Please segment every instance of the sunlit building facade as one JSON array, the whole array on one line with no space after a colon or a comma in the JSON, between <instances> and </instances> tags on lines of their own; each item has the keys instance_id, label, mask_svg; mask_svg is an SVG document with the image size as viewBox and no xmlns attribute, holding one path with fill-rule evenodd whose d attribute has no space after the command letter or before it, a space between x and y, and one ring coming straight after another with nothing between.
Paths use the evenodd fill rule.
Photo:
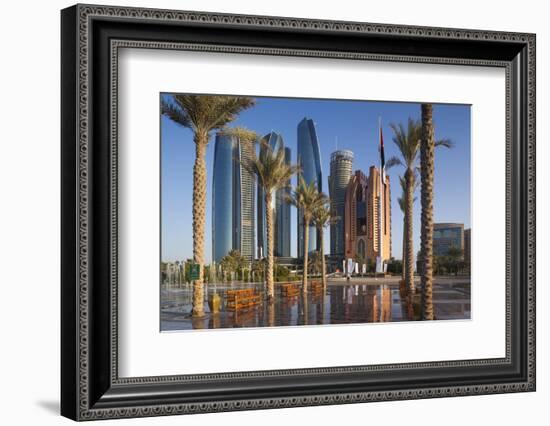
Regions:
<instances>
[{"instance_id":1,"label":"sunlit building facade","mask_svg":"<svg viewBox=\"0 0 550 426\"><path fill-rule=\"evenodd\" d=\"M385 183L381 183L380 170L372 165L369 170L367 196L367 258L374 259L380 256L383 261L389 260L392 255L391 222L391 195L389 175L386 175ZM379 207L382 207L382 214L379 214ZM380 228L382 234L379 236ZM380 220L382 222L380 227Z\"/></svg>"},{"instance_id":2,"label":"sunlit building facade","mask_svg":"<svg viewBox=\"0 0 550 426\"><path fill-rule=\"evenodd\" d=\"M350 259L358 258L364 261L375 261L379 255L385 261L391 258L391 197L389 176L386 176L386 183L380 188L381 183L379 169L371 165L368 178L361 170L356 170L351 178L346 191L344 211L345 253L345 258ZM379 215L380 206L382 206L382 215ZM380 240L379 236L380 227L382 232ZM382 242L382 250L380 250L380 242ZM381 228L379 225L382 219Z\"/></svg>"},{"instance_id":3,"label":"sunlit building facade","mask_svg":"<svg viewBox=\"0 0 550 426\"><path fill-rule=\"evenodd\" d=\"M298 175L298 182L301 177L309 184L315 181L318 191L322 192L322 173L319 144L315 124L312 119L305 118L298 124L297 131L297 162L300 168ZM298 236L297 245L297 254L300 259L304 254L304 238L303 213L301 209L297 209L297 232ZM319 247L320 241L315 226L310 226L309 231L308 252L316 251Z\"/></svg>"},{"instance_id":4,"label":"sunlit building facade","mask_svg":"<svg viewBox=\"0 0 550 426\"><path fill-rule=\"evenodd\" d=\"M242 164L254 154L254 146L252 142L241 141L235 136L220 132L218 132L215 139L212 196L212 260L218 262L233 249L238 250L246 258L253 259L254 255L255 227L254 208L255 177L245 169Z\"/></svg>"},{"instance_id":5,"label":"sunlit building facade","mask_svg":"<svg viewBox=\"0 0 550 426\"><path fill-rule=\"evenodd\" d=\"M362 171L357 170L350 179L345 192L344 215L345 258L350 259L360 258L366 261L367 255L367 183L367 178Z\"/></svg>"}]
</instances>

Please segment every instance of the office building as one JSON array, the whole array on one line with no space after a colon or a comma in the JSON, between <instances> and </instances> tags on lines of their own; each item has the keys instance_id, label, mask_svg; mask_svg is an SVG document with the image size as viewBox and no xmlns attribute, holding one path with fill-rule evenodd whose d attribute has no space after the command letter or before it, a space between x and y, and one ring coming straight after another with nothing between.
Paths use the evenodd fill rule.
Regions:
<instances>
[{"instance_id":1,"label":"office building","mask_svg":"<svg viewBox=\"0 0 550 426\"><path fill-rule=\"evenodd\" d=\"M464 249L464 225L460 223L435 223L433 231L433 256L448 256L450 248L457 248L463 251Z\"/></svg>"},{"instance_id":2,"label":"office building","mask_svg":"<svg viewBox=\"0 0 550 426\"><path fill-rule=\"evenodd\" d=\"M254 143L241 141L235 136L222 132L218 132L215 139L212 196L212 260L218 262L233 249L238 250L246 258L253 259L255 234L254 201L255 177L242 167L242 163L254 155Z\"/></svg>"},{"instance_id":3,"label":"office building","mask_svg":"<svg viewBox=\"0 0 550 426\"><path fill-rule=\"evenodd\" d=\"M318 191L322 193L322 174L319 143L314 122L310 118L305 118L298 124L297 131L297 163L301 169L298 175L298 182L301 177L309 184L315 181ZM297 247L297 254L300 259L304 254L304 238L303 215L302 209L297 209L297 232L298 236ZM309 231L308 252L316 251L319 247L319 238L315 226L310 226Z\"/></svg>"},{"instance_id":4,"label":"office building","mask_svg":"<svg viewBox=\"0 0 550 426\"><path fill-rule=\"evenodd\" d=\"M277 191L272 201L273 209L274 231L274 256L279 257L290 257L291 226L290 213L291 207L286 198L290 195L290 179L288 183L289 188L284 188ZM265 211L264 190L259 184L257 190L257 239L257 257L260 258L267 256L267 233ZM271 132L262 138L262 141L266 143L274 150L283 147L285 154L285 162L290 165L291 159L291 152L289 147L284 148L284 143L281 135L275 132ZM266 148L260 147L260 156L262 156Z\"/></svg>"},{"instance_id":5,"label":"office building","mask_svg":"<svg viewBox=\"0 0 550 426\"><path fill-rule=\"evenodd\" d=\"M337 218L337 221L330 226L330 252L331 256L339 256L344 259L345 247L344 222L345 199L346 191L352 175L353 162L354 156L352 151L346 150L339 150L332 153L330 162L329 189L330 204L331 214L333 218Z\"/></svg>"}]
</instances>

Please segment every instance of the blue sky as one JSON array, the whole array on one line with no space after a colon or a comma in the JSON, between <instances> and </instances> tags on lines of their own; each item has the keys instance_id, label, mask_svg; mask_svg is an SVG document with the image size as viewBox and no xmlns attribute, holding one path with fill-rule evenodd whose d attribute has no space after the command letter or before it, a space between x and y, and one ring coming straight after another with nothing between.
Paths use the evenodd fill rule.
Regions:
<instances>
[{"instance_id":1,"label":"blue sky","mask_svg":"<svg viewBox=\"0 0 550 426\"><path fill-rule=\"evenodd\" d=\"M271 98L259 97L254 107L243 112L233 124L249 128L262 135L274 130L282 135L285 145L291 148L292 163L296 163L297 125L305 116L315 121L320 146L323 177L323 191L328 194L328 182L330 154L337 149L351 149L354 153L354 170L360 169L367 173L371 165L379 166L378 139L378 121L380 116L382 122L386 160L399 153L392 140L393 134L389 123L406 123L409 116L415 119L420 118L420 104L412 103L283 98ZM161 180L162 260L168 261L192 258L192 170L195 152L191 130L176 124L165 117L161 117ZM464 223L465 228L470 228L470 106L434 104L434 119L436 139L449 138L455 143L452 149L441 148L436 151L434 217L435 222L453 222ZM404 170L398 166L389 170L392 198L392 256L401 258L402 249L403 217L396 200L401 194L398 177ZM207 150L207 216L205 242L205 260L211 262L211 195L214 142L213 136ZM418 192L414 208L414 236L415 254L420 248L420 197ZM291 230L292 255L296 255L296 212L293 207ZM329 252L330 231L326 230L325 251Z\"/></svg>"}]
</instances>

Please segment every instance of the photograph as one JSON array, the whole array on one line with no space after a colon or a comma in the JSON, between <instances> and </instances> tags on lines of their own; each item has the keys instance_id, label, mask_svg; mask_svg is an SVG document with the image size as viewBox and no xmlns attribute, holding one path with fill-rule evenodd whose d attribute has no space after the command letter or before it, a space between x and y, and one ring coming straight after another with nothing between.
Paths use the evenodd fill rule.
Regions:
<instances>
[{"instance_id":1,"label":"photograph","mask_svg":"<svg viewBox=\"0 0 550 426\"><path fill-rule=\"evenodd\" d=\"M160 143L160 328L161 332L256 327L315 326L367 323L471 319L471 105L370 100L320 99L207 94L161 93L159 97Z\"/></svg>"},{"instance_id":2,"label":"photograph","mask_svg":"<svg viewBox=\"0 0 550 426\"><path fill-rule=\"evenodd\" d=\"M277 2L251 7L207 0L210 6L188 4L180 11L167 4L122 6L86 4L62 5L60 27L42 15L33 25L55 40L55 50L34 47L36 64L60 56L48 78L58 84L28 84L28 72L8 80L15 96L7 149L19 149L21 154L6 154L13 171L8 187L22 174L29 182L28 189L13 188L19 199L10 204L23 225L4 220L19 244L11 244L13 279L6 279L9 305L21 309L20 273L38 261L57 269L61 292L39 283L36 291L46 291L27 315L34 339L23 339L20 325L8 327L31 355L46 342L57 342L49 360L37 364L51 379L15 385L39 394L47 381L58 395L60 415L76 421L161 417L198 414L251 419L250 424L281 422L272 409L323 406L327 425L354 416L386 422L390 418L409 424L425 417L427 403L436 418L472 424L480 411L496 413L498 424L521 424L549 395L540 393L536 338L541 321L537 321L536 198L537 75L545 75L537 49L549 37L545 19L528 7L494 13L494 5L475 4L450 11L403 2L402 6L315 3L287 8ZM38 86L48 93L60 85L60 107L29 118L27 103ZM58 229L59 260L51 259L53 236L40 248L36 235ZM41 189L44 165L51 172L61 203ZM54 319L57 337L39 330L53 306L61 311ZM28 139L40 146L36 164L30 164ZM51 227L36 206L56 208ZM61 151L45 143L53 132L60 133ZM299 409L295 423L311 420L310 411ZM54 399L43 397L40 407L52 407ZM26 317L20 311L7 312L9 319ZM17 405L13 415L30 412ZM36 129L38 136L20 138ZM19 54L14 64L29 59Z\"/></svg>"}]
</instances>

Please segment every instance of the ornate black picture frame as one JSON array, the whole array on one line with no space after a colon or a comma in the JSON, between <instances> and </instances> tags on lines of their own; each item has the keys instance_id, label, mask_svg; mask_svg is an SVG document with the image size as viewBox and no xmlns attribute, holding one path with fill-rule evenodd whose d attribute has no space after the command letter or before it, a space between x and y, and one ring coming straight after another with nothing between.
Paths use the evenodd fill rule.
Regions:
<instances>
[{"instance_id":1,"label":"ornate black picture frame","mask_svg":"<svg viewBox=\"0 0 550 426\"><path fill-rule=\"evenodd\" d=\"M61 414L75 420L86 420L377 401L528 391L535 391L535 35L517 33L314 20L85 5L76 5L61 12L62 46L62 272L61 295L62 339ZM506 72L506 204L506 354L505 358L421 363L353 366L177 376L119 378L117 362L117 126L117 51L121 47L172 49L312 57L502 67Z\"/></svg>"}]
</instances>

